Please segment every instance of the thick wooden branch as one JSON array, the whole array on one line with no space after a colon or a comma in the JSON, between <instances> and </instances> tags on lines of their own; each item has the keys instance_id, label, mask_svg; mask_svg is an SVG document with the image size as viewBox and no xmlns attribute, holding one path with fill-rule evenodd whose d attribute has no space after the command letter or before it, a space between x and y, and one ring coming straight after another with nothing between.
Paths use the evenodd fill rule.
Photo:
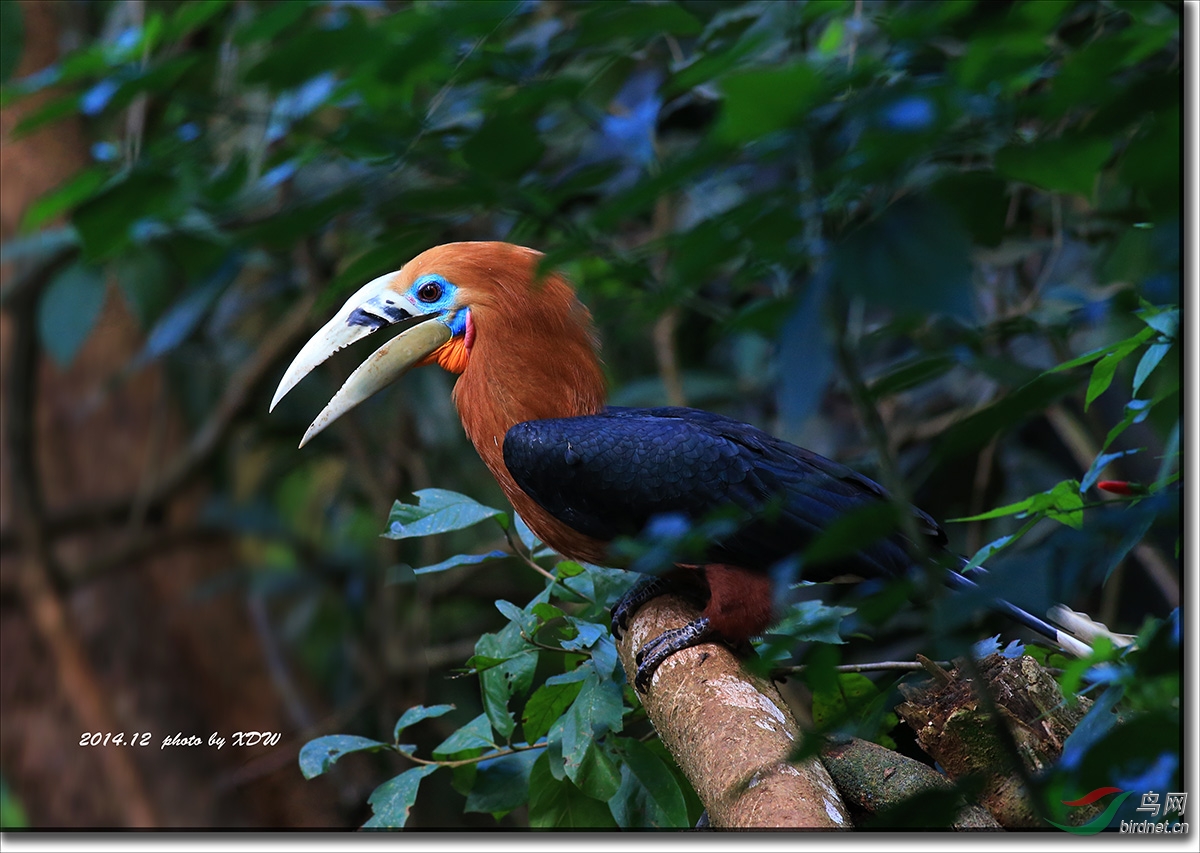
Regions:
<instances>
[{"instance_id":1,"label":"thick wooden branch","mask_svg":"<svg viewBox=\"0 0 1200 853\"><path fill-rule=\"evenodd\" d=\"M857 738L831 742L822 752L822 760L846 800L852 807L868 816L874 816L898 807L911 797L928 791L949 790L954 787L949 780L925 764L877 744ZM990 814L979 806L963 802L953 824L957 830L1001 830L1001 826Z\"/></svg>"},{"instance_id":2,"label":"thick wooden branch","mask_svg":"<svg viewBox=\"0 0 1200 853\"><path fill-rule=\"evenodd\" d=\"M850 817L827 770L818 759L790 761L800 744L800 730L774 685L746 672L735 655L722 644L704 644L675 654L660 666L642 702L653 725L707 809L711 825L723 828L791 828L852 829ZM667 630L682 626L700 615L692 606L673 596L662 596L647 603L635 614L619 645L620 659L632 684L635 653L643 644Z\"/></svg>"},{"instance_id":3,"label":"thick wooden branch","mask_svg":"<svg viewBox=\"0 0 1200 853\"><path fill-rule=\"evenodd\" d=\"M984 781L979 801L1004 827L1044 827L1023 781L1059 759L1065 741L1091 705L1085 698L1068 705L1055 679L1030 656L1013 659L993 655L977 663L978 679L970 677L969 667L961 666L949 671L928 663L934 677L925 686L899 686L906 701L896 708L897 714L915 731L919 745L955 780L971 777ZM984 700L979 691L986 690L991 702ZM994 706L1000 719L988 712Z\"/></svg>"}]
</instances>

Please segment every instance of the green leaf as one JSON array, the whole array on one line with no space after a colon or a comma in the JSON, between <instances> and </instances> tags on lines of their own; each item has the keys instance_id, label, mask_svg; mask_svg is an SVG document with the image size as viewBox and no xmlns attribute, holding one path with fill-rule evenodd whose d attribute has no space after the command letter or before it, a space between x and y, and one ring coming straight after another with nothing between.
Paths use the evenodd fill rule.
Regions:
<instances>
[{"instance_id":1,"label":"green leaf","mask_svg":"<svg viewBox=\"0 0 1200 853\"><path fill-rule=\"evenodd\" d=\"M995 158L995 170L1003 176L1048 190L1090 196L1094 189L1101 169L1111 154L1112 144L1110 139L1097 137L1065 138L1036 142L1030 145L1006 147L997 152Z\"/></svg>"},{"instance_id":2,"label":"green leaf","mask_svg":"<svg viewBox=\"0 0 1200 853\"><path fill-rule=\"evenodd\" d=\"M602 742L593 741L588 744L577 771L572 779L582 792L595 799L606 803L619 791L621 784L621 773L616 763L608 753Z\"/></svg>"},{"instance_id":3,"label":"green leaf","mask_svg":"<svg viewBox=\"0 0 1200 853\"><path fill-rule=\"evenodd\" d=\"M401 539L426 536L465 528L489 519L505 516L504 512L485 506L466 496L452 491L430 488L414 492L419 501L417 505L395 502L388 518L388 529L382 536L391 539Z\"/></svg>"},{"instance_id":4,"label":"green leaf","mask_svg":"<svg viewBox=\"0 0 1200 853\"><path fill-rule=\"evenodd\" d=\"M1046 509L1049 517L1074 529L1082 529L1083 523L1083 500L1079 491L1079 483L1074 480L1067 480L1059 483L1049 491L1049 505Z\"/></svg>"},{"instance_id":5,"label":"green leaf","mask_svg":"<svg viewBox=\"0 0 1200 853\"><path fill-rule=\"evenodd\" d=\"M1144 329L1135 335L1094 350L1090 351L1050 369L1046 373L1057 373L1083 365L1104 357L1116 351L1130 347L1134 348L1153 337L1153 329Z\"/></svg>"},{"instance_id":6,"label":"green leaf","mask_svg":"<svg viewBox=\"0 0 1200 853\"><path fill-rule=\"evenodd\" d=\"M767 37L761 34L748 33L733 45L718 52L704 53L697 50L693 61L677 70L664 87L664 93L673 96L720 77L740 64L747 57L752 55L761 49Z\"/></svg>"},{"instance_id":7,"label":"green leaf","mask_svg":"<svg viewBox=\"0 0 1200 853\"><path fill-rule=\"evenodd\" d=\"M167 28L163 35L164 40L176 40L199 28L225 9L229 5L229 0L190 0L178 7L168 23Z\"/></svg>"},{"instance_id":8,"label":"green leaf","mask_svg":"<svg viewBox=\"0 0 1200 853\"><path fill-rule=\"evenodd\" d=\"M1152 119L1126 147L1120 169L1120 178L1127 184L1140 189L1145 195L1153 211L1161 218L1176 214L1179 208L1181 129L1179 106L1177 101L1172 108L1154 112Z\"/></svg>"},{"instance_id":9,"label":"green leaf","mask_svg":"<svg viewBox=\"0 0 1200 853\"><path fill-rule=\"evenodd\" d=\"M839 559L858 552L868 545L886 537L896 531L900 526L899 507L891 500L882 500L844 514L838 517L816 536L804 552L804 564L819 564Z\"/></svg>"},{"instance_id":10,"label":"green leaf","mask_svg":"<svg viewBox=\"0 0 1200 853\"><path fill-rule=\"evenodd\" d=\"M274 41L258 63L248 69L244 77L247 84L264 84L276 91L296 87L324 71L340 68L353 68L367 60L383 58L388 48L385 42L381 28L365 26L361 18L351 18L347 25L334 28L313 28L302 31L293 38Z\"/></svg>"},{"instance_id":11,"label":"green leaf","mask_svg":"<svg viewBox=\"0 0 1200 853\"><path fill-rule=\"evenodd\" d=\"M1160 402L1161 397L1156 397L1153 401L1137 399L1130 400L1125 406L1122 421L1112 427L1107 435L1104 443L1100 452L1106 451L1111 445L1113 441L1131 425L1144 421L1155 404Z\"/></svg>"},{"instance_id":12,"label":"green leaf","mask_svg":"<svg viewBox=\"0 0 1200 853\"><path fill-rule=\"evenodd\" d=\"M690 829L685 797L679 781L664 761L643 744L633 738L618 738L614 749L621 758L621 787L609 801L610 810L622 828L657 829Z\"/></svg>"},{"instance_id":13,"label":"green leaf","mask_svg":"<svg viewBox=\"0 0 1200 853\"><path fill-rule=\"evenodd\" d=\"M470 167L486 175L500 179L514 179L534 167L541 158L545 148L530 120L519 116L501 116L487 121L463 146L463 156Z\"/></svg>"},{"instance_id":14,"label":"green leaf","mask_svg":"<svg viewBox=\"0 0 1200 853\"><path fill-rule=\"evenodd\" d=\"M1035 495L1020 501L1006 505L972 516L947 519L947 523L960 523L986 520L1029 512L1040 495Z\"/></svg>"},{"instance_id":15,"label":"green leaf","mask_svg":"<svg viewBox=\"0 0 1200 853\"><path fill-rule=\"evenodd\" d=\"M349 735L331 735L318 738L308 742L302 748L299 755L299 766L305 779L312 779L324 773L337 761L345 755L358 752L376 752L381 750L390 749L390 745L364 737Z\"/></svg>"},{"instance_id":16,"label":"green leaf","mask_svg":"<svg viewBox=\"0 0 1200 853\"><path fill-rule=\"evenodd\" d=\"M534 764L544 751L540 749L528 749L493 759L487 759L478 763L476 779L467 795L464 811L497 814L506 813L529 802L531 770Z\"/></svg>"},{"instance_id":17,"label":"green leaf","mask_svg":"<svg viewBox=\"0 0 1200 853\"><path fill-rule=\"evenodd\" d=\"M310 203L293 205L245 228L242 234L244 240L264 244L270 248L286 248L305 236L318 231L337 216L356 210L362 206L362 194L360 189L351 187Z\"/></svg>"},{"instance_id":18,"label":"green leaf","mask_svg":"<svg viewBox=\"0 0 1200 853\"><path fill-rule=\"evenodd\" d=\"M1095 399L1101 395L1111 384L1117 369L1121 362L1139 347L1141 342L1135 337L1128 340L1102 357L1094 366L1088 386L1085 399L1085 412Z\"/></svg>"},{"instance_id":19,"label":"green leaf","mask_svg":"<svg viewBox=\"0 0 1200 853\"><path fill-rule=\"evenodd\" d=\"M420 705L407 709L398 720L394 729L393 740L398 743L402 730L424 719L441 716L456 708L451 704L440 704L432 706L426 706Z\"/></svg>"},{"instance_id":20,"label":"green leaf","mask_svg":"<svg viewBox=\"0 0 1200 853\"><path fill-rule=\"evenodd\" d=\"M560 608L545 602L540 602L532 607L529 611L539 619L539 624L545 624L556 619L563 618L565 614Z\"/></svg>"},{"instance_id":21,"label":"green leaf","mask_svg":"<svg viewBox=\"0 0 1200 853\"><path fill-rule=\"evenodd\" d=\"M513 556L505 551L495 550L482 554L459 554L435 564L412 570L414 575L420 575L437 573L452 568L465 565L476 565L498 559L505 559Z\"/></svg>"},{"instance_id":22,"label":"green leaf","mask_svg":"<svg viewBox=\"0 0 1200 853\"><path fill-rule=\"evenodd\" d=\"M433 750L433 756L438 759L452 759L475 756L484 750L495 749L496 745L492 741L492 730L486 714L481 714L457 730Z\"/></svg>"},{"instance_id":23,"label":"green leaf","mask_svg":"<svg viewBox=\"0 0 1200 853\"><path fill-rule=\"evenodd\" d=\"M141 251L125 253L114 261L113 269L116 280L127 302L142 328L147 328L157 320L176 295L178 290L170 262L162 251L153 246L146 246Z\"/></svg>"},{"instance_id":24,"label":"green leaf","mask_svg":"<svg viewBox=\"0 0 1200 853\"><path fill-rule=\"evenodd\" d=\"M1141 447L1109 454L1102 453L1097 456L1089 470L1081 481L1079 489L1081 494L1086 493L1099 479L1104 469L1110 464L1118 459L1139 452Z\"/></svg>"},{"instance_id":25,"label":"green leaf","mask_svg":"<svg viewBox=\"0 0 1200 853\"><path fill-rule=\"evenodd\" d=\"M96 194L109 178L109 171L101 166L92 166L78 172L62 185L40 197L29 206L22 219L22 230L34 230L72 209ZM2 3L0 8L6 8L14 4Z\"/></svg>"},{"instance_id":26,"label":"green leaf","mask_svg":"<svg viewBox=\"0 0 1200 853\"><path fill-rule=\"evenodd\" d=\"M621 731L624 707L620 685L611 679L601 680L595 667L590 661L581 665L576 672L584 672L583 684L578 696L563 716L552 725L549 734L550 741L561 741L562 755L567 776L576 782L582 770L588 746L596 739L611 731Z\"/></svg>"},{"instance_id":27,"label":"green leaf","mask_svg":"<svg viewBox=\"0 0 1200 853\"><path fill-rule=\"evenodd\" d=\"M159 171L139 168L77 206L71 219L80 236L85 258L92 261L108 258L118 254L133 243L132 227L138 222L172 218L181 212L182 185L179 180Z\"/></svg>"},{"instance_id":28,"label":"green leaf","mask_svg":"<svg viewBox=\"0 0 1200 853\"><path fill-rule=\"evenodd\" d=\"M2 2L0 6L0 83L6 83L19 65L25 41L24 24L21 6L16 2Z\"/></svg>"},{"instance_id":29,"label":"green leaf","mask_svg":"<svg viewBox=\"0 0 1200 853\"><path fill-rule=\"evenodd\" d=\"M917 358L904 362L872 383L869 390L872 396L877 400L922 384L943 375L959 363L957 358L948 354L942 354Z\"/></svg>"},{"instance_id":30,"label":"green leaf","mask_svg":"<svg viewBox=\"0 0 1200 853\"><path fill-rule=\"evenodd\" d=\"M408 770L378 786L368 800L374 811L373 817L363 825L363 829L379 829L404 828L416 798L421 780L438 769L438 765L422 765Z\"/></svg>"},{"instance_id":31,"label":"green leaf","mask_svg":"<svg viewBox=\"0 0 1200 853\"><path fill-rule=\"evenodd\" d=\"M312 7L302 3L283 3L265 7L257 16L248 16L246 21L239 28L234 35L233 42L238 45L246 45L258 40L271 41L302 18Z\"/></svg>"},{"instance_id":32,"label":"green leaf","mask_svg":"<svg viewBox=\"0 0 1200 853\"><path fill-rule=\"evenodd\" d=\"M508 708L509 699L516 693L525 693L530 689L539 656L537 649L521 637L519 625L511 622L498 632L482 636L475 647L476 654L494 658L502 658L505 662L480 672L480 678L485 712L495 731L505 738L510 738L517 723Z\"/></svg>"},{"instance_id":33,"label":"green leaf","mask_svg":"<svg viewBox=\"0 0 1200 853\"><path fill-rule=\"evenodd\" d=\"M828 688L814 691L812 707L813 721L819 729L825 730L838 725L845 720L856 717L866 710L879 691L867 677L859 673L837 673L836 683Z\"/></svg>"},{"instance_id":34,"label":"green leaf","mask_svg":"<svg viewBox=\"0 0 1200 853\"><path fill-rule=\"evenodd\" d=\"M826 81L818 71L801 62L779 68L757 69L731 74L720 83L724 98L721 114L712 133L717 140L731 146L742 145L792 125L821 101L825 97Z\"/></svg>"},{"instance_id":35,"label":"green leaf","mask_svg":"<svg viewBox=\"0 0 1200 853\"><path fill-rule=\"evenodd\" d=\"M576 634L573 638L565 640L560 643L561 647L568 650L578 651L590 648L603 638L609 635L609 629L607 625L575 617L567 617L567 622L575 629Z\"/></svg>"},{"instance_id":36,"label":"green leaf","mask_svg":"<svg viewBox=\"0 0 1200 853\"><path fill-rule=\"evenodd\" d=\"M1102 564L1095 568L1103 568L1102 578L1105 585L1109 580L1112 574L1131 550L1141 543L1157 519L1157 513L1153 511L1146 511L1141 519L1137 520L1124 532L1119 541L1108 549L1104 556L1107 566Z\"/></svg>"},{"instance_id":37,"label":"green leaf","mask_svg":"<svg viewBox=\"0 0 1200 853\"><path fill-rule=\"evenodd\" d=\"M932 459L936 464L955 459L985 444L999 432L1012 428L1030 416L1043 412L1048 405L1064 396L1076 386L1078 379L1071 376L1065 377L1056 375L1050 371L955 424L940 435L932 449Z\"/></svg>"},{"instance_id":38,"label":"green leaf","mask_svg":"<svg viewBox=\"0 0 1200 853\"><path fill-rule=\"evenodd\" d=\"M770 628L770 633L786 635L790 646L800 642L813 642L841 644L846 642L840 632L841 621L856 612L854 607L828 605L818 600L798 602L791 605L782 619Z\"/></svg>"},{"instance_id":39,"label":"green leaf","mask_svg":"<svg viewBox=\"0 0 1200 853\"><path fill-rule=\"evenodd\" d=\"M665 33L680 36L696 36L702 31L702 25L695 17L675 2L657 2L653 3L593 3L580 18L576 26L577 39L576 45L580 47L598 45L602 46L606 56L612 47L606 43L616 40L642 40L662 37Z\"/></svg>"},{"instance_id":40,"label":"green leaf","mask_svg":"<svg viewBox=\"0 0 1200 853\"><path fill-rule=\"evenodd\" d=\"M837 54L842 45L845 34L845 22L839 18L834 18L826 27L816 45L818 53L825 57L831 57Z\"/></svg>"},{"instance_id":41,"label":"green leaf","mask_svg":"<svg viewBox=\"0 0 1200 853\"><path fill-rule=\"evenodd\" d=\"M79 111L80 95L74 92L70 92L62 96L52 97L33 110L19 121L11 133L11 138L15 140L23 139L42 127L67 118L76 116Z\"/></svg>"},{"instance_id":42,"label":"green leaf","mask_svg":"<svg viewBox=\"0 0 1200 853\"><path fill-rule=\"evenodd\" d=\"M134 361L138 364L144 364L177 348L195 332L213 304L225 288L231 284L241 269L240 260L231 256L210 276L181 297L157 320L148 335L142 350Z\"/></svg>"},{"instance_id":43,"label":"green leaf","mask_svg":"<svg viewBox=\"0 0 1200 853\"><path fill-rule=\"evenodd\" d=\"M505 600L501 599L493 602L498 611L516 625L522 634L527 637L532 637L538 626L539 621L537 616Z\"/></svg>"},{"instance_id":44,"label":"green leaf","mask_svg":"<svg viewBox=\"0 0 1200 853\"><path fill-rule=\"evenodd\" d=\"M975 568L981 565L997 552L1016 543L1041 520L1041 516L1036 516L1024 523L1015 533L1003 536L983 546L961 570L964 571Z\"/></svg>"},{"instance_id":45,"label":"green leaf","mask_svg":"<svg viewBox=\"0 0 1200 853\"><path fill-rule=\"evenodd\" d=\"M555 575L560 579L564 579L576 576L585 573L585 568L579 563L574 561L564 560L556 564L555 571Z\"/></svg>"},{"instance_id":46,"label":"green leaf","mask_svg":"<svg viewBox=\"0 0 1200 853\"><path fill-rule=\"evenodd\" d=\"M1082 526L1082 509L1083 503L1079 493L1079 483L1073 479L1060 482L1050 489L1018 502L997 508L974 516L950 519L953 522L964 522L984 520L1012 515L1023 517L1028 514L1043 513L1054 519L1077 529Z\"/></svg>"},{"instance_id":47,"label":"green leaf","mask_svg":"<svg viewBox=\"0 0 1200 853\"><path fill-rule=\"evenodd\" d=\"M522 722L524 736L528 742L536 742L546 735L551 726L576 699L583 687L582 681L552 684L544 684L537 689L525 704Z\"/></svg>"},{"instance_id":48,"label":"green leaf","mask_svg":"<svg viewBox=\"0 0 1200 853\"><path fill-rule=\"evenodd\" d=\"M1132 394L1136 396L1145 381L1172 348L1172 343L1159 343L1149 347L1140 360L1135 373L1132 390Z\"/></svg>"},{"instance_id":49,"label":"green leaf","mask_svg":"<svg viewBox=\"0 0 1200 853\"><path fill-rule=\"evenodd\" d=\"M1165 337L1174 340L1178 337L1179 309L1175 307L1159 309L1153 306L1146 306L1134 313L1150 327Z\"/></svg>"},{"instance_id":50,"label":"green leaf","mask_svg":"<svg viewBox=\"0 0 1200 853\"><path fill-rule=\"evenodd\" d=\"M974 314L971 278L970 237L953 215L939 203L928 199L910 199L892 205L881 216L852 232L835 247L833 254L833 275L841 291L889 308L901 315L924 317L932 313L968 319Z\"/></svg>"},{"instance_id":51,"label":"green leaf","mask_svg":"<svg viewBox=\"0 0 1200 853\"><path fill-rule=\"evenodd\" d=\"M543 752L534 763L530 773L529 790L529 824L531 828L544 829L604 829L617 827L608 805L582 793L569 779L556 780L550 770L549 755Z\"/></svg>"},{"instance_id":52,"label":"green leaf","mask_svg":"<svg viewBox=\"0 0 1200 853\"><path fill-rule=\"evenodd\" d=\"M938 182L932 189L934 196L953 210L954 215L970 233L976 244L989 247L998 247L1005 236L1009 191L1008 182L990 173L952 173Z\"/></svg>"},{"instance_id":53,"label":"green leaf","mask_svg":"<svg viewBox=\"0 0 1200 853\"><path fill-rule=\"evenodd\" d=\"M105 300L105 285L103 277L99 271L82 263L75 263L59 272L40 297L37 313L38 333L42 345L61 367L69 365L93 329Z\"/></svg>"},{"instance_id":54,"label":"green leaf","mask_svg":"<svg viewBox=\"0 0 1200 853\"><path fill-rule=\"evenodd\" d=\"M537 551L541 543L518 513L514 513L515 529L519 539L528 552L532 554Z\"/></svg>"},{"instance_id":55,"label":"green leaf","mask_svg":"<svg viewBox=\"0 0 1200 853\"><path fill-rule=\"evenodd\" d=\"M27 259L35 260L48 258L58 252L78 245L78 236L71 226L43 229L27 235L14 237L5 241L0 247L0 265Z\"/></svg>"}]
</instances>

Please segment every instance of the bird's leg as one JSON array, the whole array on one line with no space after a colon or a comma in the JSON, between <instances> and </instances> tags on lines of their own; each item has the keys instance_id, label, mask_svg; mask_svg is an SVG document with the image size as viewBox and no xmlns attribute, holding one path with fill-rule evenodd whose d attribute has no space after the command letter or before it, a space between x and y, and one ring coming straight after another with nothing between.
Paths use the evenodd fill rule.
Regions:
<instances>
[{"instance_id":1,"label":"bird's leg","mask_svg":"<svg viewBox=\"0 0 1200 853\"><path fill-rule=\"evenodd\" d=\"M702 617L679 628L667 631L647 642L637 653L635 659L637 670L634 681L636 689L642 693L647 692L655 671L666 659L677 652L697 645L713 637L716 633L707 617Z\"/></svg>"},{"instance_id":2,"label":"bird's leg","mask_svg":"<svg viewBox=\"0 0 1200 853\"><path fill-rule=\"evenodd\" d=\"M656 669L672 654L708 642L718 641L727 645L742 657L753 653L748 639L761 633L772 621L771 581L767 575L734 566L714 563L705 565L700 573L689 574L689 578L702 579L707 590L707 602L697 604L704 609L699 618L679 628L667 631L646 643L635 656L637 670L634 680L635 685L642 693L647 690Z\"/></svg>"},{"instance_id":3,"label":"bird's leg","mask_svg":"<svg viewBox=\"0 0 1200 853\"><path fill-rule=\"evenodd\" d=\"M683 583L677 578L654 575L648 575L637 582L620 598L612 608L611 628L614 639L619 641L633 616L640 607L652 599L668 593L679 595L702 608L709 598L707 592L693 583Z\"/></svg>"}]
</instances>

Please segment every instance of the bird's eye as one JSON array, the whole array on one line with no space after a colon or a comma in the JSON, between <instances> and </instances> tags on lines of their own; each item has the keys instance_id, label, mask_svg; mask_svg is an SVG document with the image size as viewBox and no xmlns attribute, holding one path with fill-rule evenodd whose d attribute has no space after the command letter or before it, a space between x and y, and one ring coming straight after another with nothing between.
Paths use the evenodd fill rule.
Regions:
<instances>
[{"instance_id":1,"label":"bird's eye","mask_svg":"<svg viewBox=\"0 0 1200 853\"><path fill-rule=\"evenodd\" d=\"M435 281L431 281L423 284L418 288L417 293L418 299L426 303L431 303L435 302L442 296L443 290L441 285Z\"/></svg>"}]
</instances>

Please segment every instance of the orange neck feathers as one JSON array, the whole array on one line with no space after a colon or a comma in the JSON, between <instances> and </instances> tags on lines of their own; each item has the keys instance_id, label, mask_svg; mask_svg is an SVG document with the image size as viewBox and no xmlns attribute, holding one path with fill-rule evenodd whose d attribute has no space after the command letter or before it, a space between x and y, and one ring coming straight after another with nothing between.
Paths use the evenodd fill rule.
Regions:
<instances>
[{"instance_id":1,"label":"orange neck feathers","mask_svg":"<svg viewBox=\"0 0 1200 853\"><path fill-rule=\"evenodd\" d=\"M553 273L534 281L541 254L521 247L499 243L466 243L455 246L455 267L446 277L466 293L463 301L470 305L472 334L453 340L434 355L439 364L460 374L452 395L467 435L512 504L537 536L566 555L599 562L603 553L599 543L576 534L548 515L515 484L503 461L503 440L509 428L523 421L594 414L605 407L606 388L590 314L578 299L570 285Z\"/></svg>"}]
</instances>

